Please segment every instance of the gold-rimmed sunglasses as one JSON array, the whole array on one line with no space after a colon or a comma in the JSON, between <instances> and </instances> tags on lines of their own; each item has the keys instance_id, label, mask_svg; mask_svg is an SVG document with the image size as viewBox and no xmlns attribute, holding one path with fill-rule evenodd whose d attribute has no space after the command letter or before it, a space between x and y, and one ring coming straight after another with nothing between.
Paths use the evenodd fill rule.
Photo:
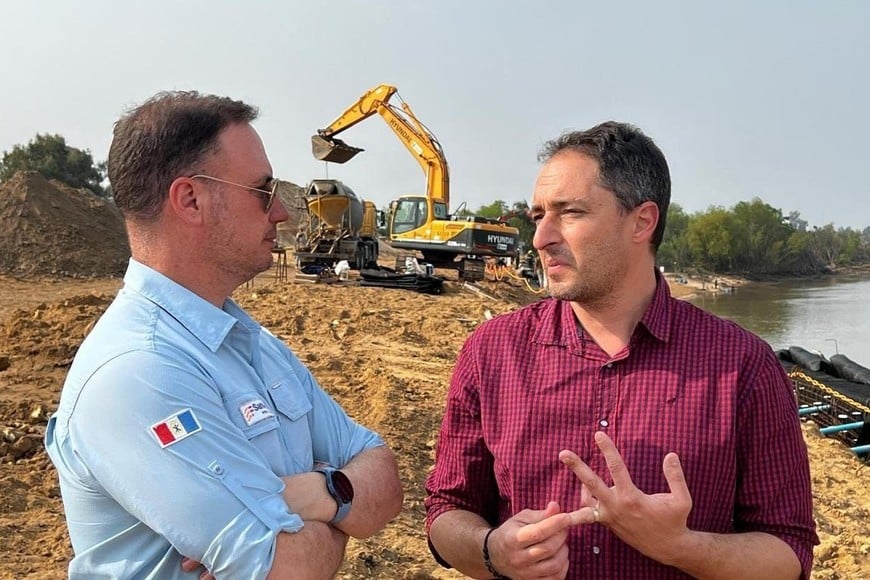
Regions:
<instances>
[{"instance_id":1,"label":"gold-rimmed sunglasses","mask_svg":"<svg viewBox=\"0 0 870 580\"><path fill-rule=\"evenodd\" d=\"M269 211L274 201L279 183L278 179L272 178L264 185L270 189L252 187L203 174L198 174L190 177L192 179L205 179L241 188L257 194L262 198L264 205L264 211Z\"/></svg>"}]
</instances>

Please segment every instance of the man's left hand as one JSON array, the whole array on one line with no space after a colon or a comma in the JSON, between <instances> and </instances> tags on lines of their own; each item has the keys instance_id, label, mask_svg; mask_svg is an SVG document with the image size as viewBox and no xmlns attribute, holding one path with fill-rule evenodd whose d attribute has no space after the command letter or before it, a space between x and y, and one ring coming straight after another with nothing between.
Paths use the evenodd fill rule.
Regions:
<instances>
[{"instance_id":1,"label":"man's left hand","mask_svg":"<svg viewBox=\"0 0 870 580\"><path fill-rule=\"evenodd\" d=\"M692 507L692 499L678 457L675 453L668 453L663 460L663 472L671 492L647 495L634 485L626 466L612 440L604 432L596 432L594 438L604 457L614 485L609 486L585 463L573 452L564 450L559 453L559 459L576 474L582 483L580 508L570 514L579 523L599 523L607 527L625 542L647 556L663 563L671 561L690 540L691 532L687 527L687 519Z\"/></svg>"}]
</instances>

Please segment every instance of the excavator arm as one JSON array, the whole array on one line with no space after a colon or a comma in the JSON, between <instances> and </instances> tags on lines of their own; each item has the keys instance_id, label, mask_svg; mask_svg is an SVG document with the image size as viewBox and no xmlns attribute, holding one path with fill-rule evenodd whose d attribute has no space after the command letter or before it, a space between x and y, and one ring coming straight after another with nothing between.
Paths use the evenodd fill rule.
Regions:
<instances>
[{"instance_id":1,"label":"excavator arm","mask_svg":"<svg viewBox=\"0 0 870 580\"><path fill-rule=\"evenodd\" d=\"M344 163L363 150L352 146L336 138L336 135L375 114L379 114L421 166L427 177L426 195L430 203L440 203L449 208L449 168L440 143L432 133L413 113L407 103L402 102L400 108L388 102L397 92L396 87L382 84L367 92L355 103L325 128L318 130L316 135L312 136L312 152L317 159L338 163Z\"/></svg>"},{"instance_id":2,"label":"excavator arm","mask_svg":"<svg viewBox=\"0 0 870 580\"><path fill-rule=\"evenodd\" d=\"M449 215L449 170L441 145L432 133L416 116L408 105L399 98L395 86L380 85L367 92L330 124L312 136L312 153L320 160L341 163L348 161L363 150L348 145L337 138L340 133L375 114L379 114L423 169L427 180L425 196L406 194L391 202L388 232L391 246L398 249L420 251L426 261L441 267L453 267L465 264L482 267L481 256L516 257L519 234L516 228L484 218L472 216L463 219ZM391 98L402 103L399 107L391 103ZM454 259L458 256L463 256L459 263Z\"/></svg>"}]
</instances>

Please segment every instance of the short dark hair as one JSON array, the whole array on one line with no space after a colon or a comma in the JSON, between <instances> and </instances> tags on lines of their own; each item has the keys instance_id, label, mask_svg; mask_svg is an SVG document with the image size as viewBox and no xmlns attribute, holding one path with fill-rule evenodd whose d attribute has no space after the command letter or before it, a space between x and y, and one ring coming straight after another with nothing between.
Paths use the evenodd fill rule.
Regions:
<instances>
[{"instance_id":1,"label":"short dark hair","mask_svg":"<svg viewBox=\"0 0 870 580\"><path fill-rule=\"evenodd\" d=\"M659 208L659 220L651 240L653 249L657 250L662 241L671 194L671 184L668 166L664 154L653 141L633 125L608 120L588 130L567 132L545 144L537 157L540 162L545 163L563 151L572 151L594 159L599 165L599 181L602 186L613 192L624 211L630 211L646 201L654 201Z\"/></svg>"},{"instance_id":2,"label":"short dark hair","mask_svg":"<svg viewBox=\"0 0 870 580\"><path fill-rule=\"evenodd\" d=\"M115 124L107 164L108 174L115 203L125 217L148 221L154 220L159 216L164 199L173 180L192 169L206 153L216 151L220 132L231 124L252 122L258 115L257 109L240 101L218 96L201 94L195 91L174 91L158 93L120 118Z\"/></svg>"}]
</instances>

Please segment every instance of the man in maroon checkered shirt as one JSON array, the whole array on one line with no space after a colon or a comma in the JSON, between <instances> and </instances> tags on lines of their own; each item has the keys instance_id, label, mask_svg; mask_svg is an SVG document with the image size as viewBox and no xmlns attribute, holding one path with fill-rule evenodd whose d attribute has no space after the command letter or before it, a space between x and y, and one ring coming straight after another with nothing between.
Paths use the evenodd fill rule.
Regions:
<instances>
[{"instance_id":1,"label":"man in maroon checkered shirt","mask_svg":"<svg viewBox=\"0 0 870 580\"><path fill-rule=\"evenodd\" d=\"M546 578L808 578L817 539L812 511L809 468L791 385L770 347L750 332L670 296L667 284L655 267L655 253L662 239L670 196L668 164L656 144L633 126L610 121L583 132L567 133L544 146L530 213L537 226L533 244L540 254L552 297L484 323L465 343L453 374L436 453L435 467L427 481L427 528L433 553L440 562L473 577Z\"/></svg>"}]
</instances>

